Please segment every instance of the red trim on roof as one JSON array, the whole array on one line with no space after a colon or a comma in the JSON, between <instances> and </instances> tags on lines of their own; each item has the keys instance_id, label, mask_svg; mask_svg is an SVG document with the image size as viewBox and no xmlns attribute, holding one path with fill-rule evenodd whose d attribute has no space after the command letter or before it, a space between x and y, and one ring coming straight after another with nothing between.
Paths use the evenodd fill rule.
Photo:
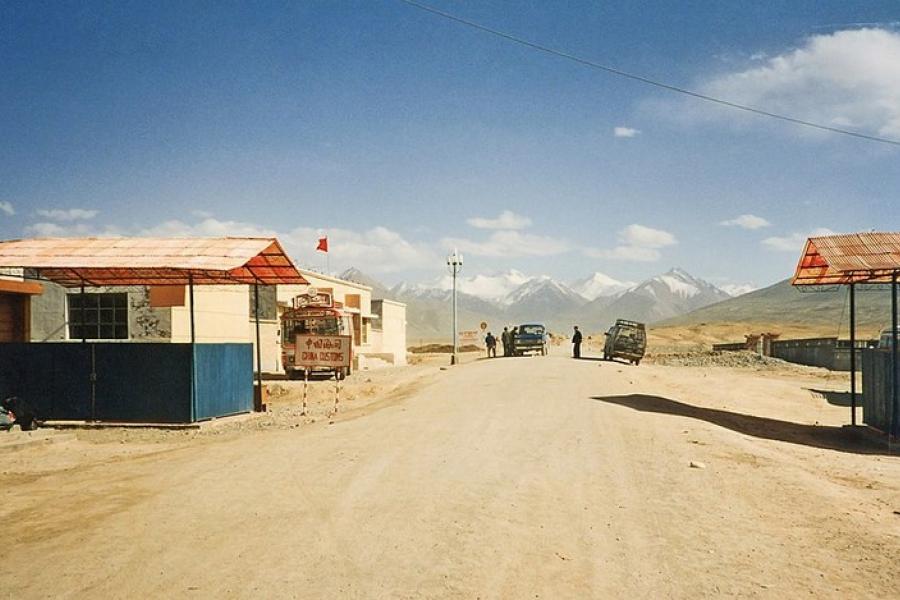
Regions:
<instances>
[{"instance_id":1,"label":"red trim on roof","mask_svg":"<svg viewBox=\"0 0 900 600\"><path fill-rule=\"evenodd\" d=\"M886 283L891 281L894 274L900 273L900 233L876 233L872 232L841 235L813 237L807 240L791 284L797 286L820 285L838 285L854 283Z\"/></svg>"}]
</instances>

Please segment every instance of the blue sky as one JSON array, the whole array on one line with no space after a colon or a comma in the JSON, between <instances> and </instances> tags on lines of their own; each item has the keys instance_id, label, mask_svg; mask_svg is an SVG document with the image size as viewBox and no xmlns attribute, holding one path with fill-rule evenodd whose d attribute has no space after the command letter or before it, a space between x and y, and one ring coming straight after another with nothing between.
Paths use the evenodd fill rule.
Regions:
<instances>
[{"instance_id":1,"label":"blue sky","mask_svg":"<svg viewBox=\"0 0 900 600\"><path fill-rule=\"evenodd\" d=\"M4 3L0 13L0 236L63 235L279 235L301 264L320 266L314 239L325 230L331 239L333 269L355 265L390 282L439 277L448 247L461 247L469 274L515 269L570 280L598 270L618 279L637 280L677 266L717 283L765 285L790 275L805 236L818 231L900 230L900 148L817 132L717 108L530 50L406 6L396 0L362 2L240 3ZM900 140L900 6L895 2L808 2L470 2L430 0L431 5L501 30L634 73L811 120Z\"/></svg>"}]
</instances>

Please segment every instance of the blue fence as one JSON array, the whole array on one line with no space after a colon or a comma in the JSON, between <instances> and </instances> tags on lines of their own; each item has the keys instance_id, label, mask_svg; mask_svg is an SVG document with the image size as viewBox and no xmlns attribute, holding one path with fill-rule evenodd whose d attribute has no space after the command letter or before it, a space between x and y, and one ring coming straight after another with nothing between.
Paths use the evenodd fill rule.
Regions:
<instances>
[{"instance_id":1,"label":"blue fence","mask_svg":"<svg viewBox=\"0 0 900 600\"><path fill-rule=\"evenodd\" d=\"M863 395L863 422L884 432L888 432L892 423L892 391L893 379L891 353L885 350L872 349L864 351L862 355Z\"/></svg>"},{"instance_id":2,"label":"blue fence","mask_svg":"<svg viewBox=\"0 0 900 600\"><path fill-rule=\"evenodd\" d=\"M195 387L196 399L194 420L198 421L253 410L253 361L251 344L197 344L196 348L195 363Z\"/></svg>"},{"instance_id":3,"label":"blue fence","mask_svg":"<svg viewBox=\"0 0 900 600\"><path fill-rule=\"evenodd\" d=\"M26 343L22 344L0 344L0 393L4 396L16 395L24 398L34 406L40 420L91 420L124 422L187 423L251 410L253 403L253 383L252 346L248 344L196 344L193 373L190 344L151 343Z\"/></svg>"}]
</instances>

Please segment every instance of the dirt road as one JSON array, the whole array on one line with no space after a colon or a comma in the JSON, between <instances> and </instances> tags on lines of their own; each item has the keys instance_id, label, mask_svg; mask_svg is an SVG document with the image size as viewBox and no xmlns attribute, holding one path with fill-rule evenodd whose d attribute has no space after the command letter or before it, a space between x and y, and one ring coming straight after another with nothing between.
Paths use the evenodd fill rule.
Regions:
<instances>
[{"instance_id":1,"label":"dirt road","mask_svg":"<svg viewBox=\"0 0 900 600\"><path fill-rule=\"evenodd\" d=\"M846 418L846 409L828 404L827 379L772 372L623 365L554 357L486 360L444 371L421 391L371 412L285 431L246 432L223 439L176 445L159 444L155 452L29 475L26 462L1 476L0 511L4 540L0 550L0 596L17 598L66 597L533 598L646 597L891 597L897 593L900 545L900 459L866 442L849 443L838 427ZM65 445L32 452L66 452Z\"/></svg>"}]
</instances>

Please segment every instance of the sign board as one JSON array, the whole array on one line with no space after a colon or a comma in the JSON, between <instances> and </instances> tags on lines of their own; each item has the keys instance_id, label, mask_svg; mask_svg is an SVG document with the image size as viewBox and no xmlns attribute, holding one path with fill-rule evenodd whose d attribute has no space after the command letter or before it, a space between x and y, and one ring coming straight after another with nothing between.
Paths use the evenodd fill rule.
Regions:
<instances>
[{"instance_id":1,"label":"sign board","mask_svg":"<svg viewBox=\"0 0 900 600\"><path fill-rule=\"evenodd\" d=\"M333 308L333 298L331 292L321 291L311 287L306 294L302 294L295 297L293 302L294 308L305 308L309 307L328 308Z\"/></svg>"},{"instance_id":2,"label":"sign board","mask_svg":"<svg viewBox=\"0 0 900 600\"><path fill-rule=\"evenodd\" d=\"M331 336L321 335L297 334L295 340L294 365L298 367L311 368L349 368L351 363L351 352L352 348L351 335L335 335Z\"/></svg>"},{"instance_id":3,"label":"sign board","mask_svg":"<svg viewBox=\"0 0 900 600\"><path fill-rule=\"evenodd\" d=\"M459 345L481 345L482 339L481 333L477 330L469 330L465 331L460 331L458 335L459 335Z\"/></svg>"}]
</instances>

